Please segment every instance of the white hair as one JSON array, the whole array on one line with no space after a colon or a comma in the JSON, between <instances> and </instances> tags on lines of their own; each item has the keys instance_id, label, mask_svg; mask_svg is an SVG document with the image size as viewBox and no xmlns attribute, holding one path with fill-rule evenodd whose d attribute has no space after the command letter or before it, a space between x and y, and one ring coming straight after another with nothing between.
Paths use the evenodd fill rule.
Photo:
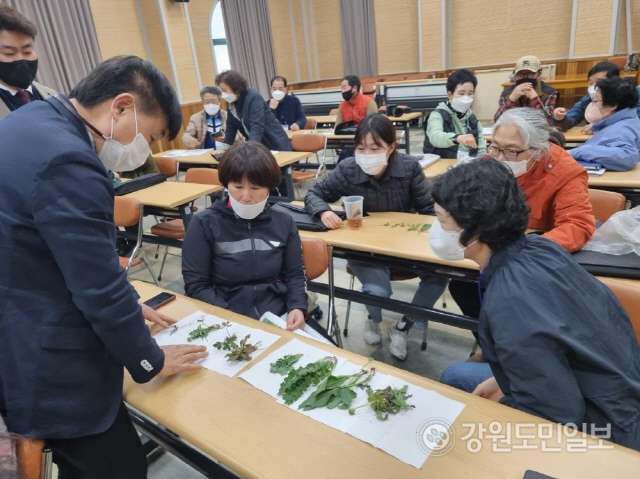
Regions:
<instances>
[{"instance_id":1,"label":"white hair","mask_svg":"<svg viewBox=\"0 0 640 479\"><path fill-rule=\"evenodd\" d=\"M543 113L538 110L526 107L509 110L502 114L493 127L493 135L503 126L508 125L512 125L516 127L524 143L525 148L534 150L534 156L538 157L545 153L549 153L551 149L550 139L551 129Z\"/></svg>"}]
</instances>

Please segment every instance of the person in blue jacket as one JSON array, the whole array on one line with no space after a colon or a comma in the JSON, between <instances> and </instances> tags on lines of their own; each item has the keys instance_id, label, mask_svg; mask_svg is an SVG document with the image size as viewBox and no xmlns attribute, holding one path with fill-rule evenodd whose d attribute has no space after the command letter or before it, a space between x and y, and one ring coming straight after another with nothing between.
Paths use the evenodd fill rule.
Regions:
<instances>
[{"instance_id":1,"label":"person in blue jacket","mask_svg":"<svg viewBox=\"0 0 640 479\"><path fill-rule=\"evenodd\" d=\"M286 78L279 76L275 76L271 81L271 99L267 101L269 107L285 130L297 131L305 128L307 120L301 102L296 96L288 94L287 82Z\"/></svg>"},{"instance_id":2,"label":"person in blue jacket","mask_svg":"<svg viewBox=\"0 0 640 479\"><path fill-rule=\"evenodd\" d=\"M564 108L558 108L554 109L554 125L565 131L582 122L585 118L585 111L591 102L595 92L595 86L598 80L607 78L620 77L620 69L616 64L609 62L598 62L588 73L588 93L582 98L568 111ZM588 124L584 129L586 133L591 133L591 124ZM636 105L636 110L640 118L640 101ZM640 86L636 88L640 95Z\"/></svg>"},{"instance_id":3,"label":"person in blue jacket","mask_svg":"<svg viewBox=\"0 0 640 479\"><path fill-rule=\"evenodd\" d=\"M258 141L271 150L280 151L291 151L291 142L273 113L262 97L256 90L249 88L247 80L239 73L232 70L228 70L216 76L216 83L222 91L222 97L227 103L228 115L224 143L226 148L235 142L237 131L248 141Z\"/></svg>"},{"instance_id":4,"label":"person in blue jacket","mask_svg":"<svg viewBox=\"0 0 640 479\"><path fill-rule=\"evenodd\" d=\"M578 161L583 162L597 163L609 170L616 171L628 171L634 168L640 159L640 121L635 108L638 102L638 92L635 85L635 81L618 77L614 77L602 80L598 80L593 100L586 112L587 120L591 121L594 135L583 145L568 152Z\"/></svg>"},{"instance_id":5,"label":"person in blue jacket","mask_svg":"<svg viewBox=\"0 0 640 479\"><path fill-rule=\"evenodd\" d=\"M640 451L640 349L630 319L610 289L580 266L565 249L549 239L533 234L525 235L530 210L511 170L496 159L472 161L454 168L436 178L432 189L437 219L429 231L429 244L436 255L450 261L469 259L477 263L481 271L478 287L481 303L477 338L488 363L468 362L456 363L446 368L440 381L557 423L570 424L591 434L599 432L618 444Z\"/></svg>"},{"instance_id":6,"label":"person in blue jacket","mask_svg":"<svg viewBox=\"0 0 640 479\"><path fill-rule=\"evenodd\" d=\"M147 382L158 374L167 375L201 367L189 362L207 356L204 348L181 346L158 347L146 327L136 292L129 283L115 250L114 193L108 171L129 171L143 164L150 153L150 144L164 137L174 138L181 127L181 109L169 80L150 63L134 56L112 58L97 67L71 91L70 98L59 96L25 105L0 121L0 157L5 168L0 180L0 411L11 433L43 440L53 449L53 461L58 465L60 477L146 479L146 457L122 399L124 366L136 382Z\"/></svg>"}]
</instances>

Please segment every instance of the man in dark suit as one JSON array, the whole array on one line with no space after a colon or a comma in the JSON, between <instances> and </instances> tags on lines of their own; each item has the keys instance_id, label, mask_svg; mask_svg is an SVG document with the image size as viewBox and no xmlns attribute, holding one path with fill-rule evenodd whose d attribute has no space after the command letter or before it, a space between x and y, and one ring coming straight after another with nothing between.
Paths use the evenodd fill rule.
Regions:
<instances>
[{"instance_id":1,"label":"man in dark suit","mask_svg":"<svg viewBox=\"0 0 640 479\"><path fill-rule=\"evenodd\" d=\"M53 96L56 92L34 81L38 65L38 57L35 47L36 26L16 9L5 5L0 5L0 120L11 112L34 100L43 100Z\"/></svg>"},{"instance_id":2,"label":"man in dark suit","mask_svg":"<svg viewBox=\"0 0 640 479\"><path fill-rule=\"evenodd\" d=\"M159 348L146 329L136 293L130 285L115 251L115 229L113 219L113 188L107 170L121 171L135 168L144 163L150 151L149 144L163 137L175 138L181 124L180 106L168 79L150 63L133 56L113 58L101 64L73 89L69 99L61 96L27 104L0 122L0 158L5 167L0 179L0 404L0 410L11 432L49 441L62 478L146 478L146 462L139 440L122 401L123 365L137 382L146 382L158 374L167 375L200 367L191 362L206 356L205 349L187 345Z\"/></svg>"}]
</instances>

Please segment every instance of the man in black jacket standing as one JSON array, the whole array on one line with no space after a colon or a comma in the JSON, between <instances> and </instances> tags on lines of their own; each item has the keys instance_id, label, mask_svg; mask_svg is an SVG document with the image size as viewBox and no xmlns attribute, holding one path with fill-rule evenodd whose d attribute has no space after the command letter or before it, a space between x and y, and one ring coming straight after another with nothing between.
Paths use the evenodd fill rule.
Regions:
<instances>
[{"instance_id":1,"label":"man in black jacket standing","mask_svg":"<svg viewBox=\"0 0 640 479\"><path fill-rule=\"evenodd\" d=\"M11 432L48 441L62 478L146 478L146 460L122 399L123 365L137 382L146 382L158 374L167 375L200 367L190 362L206 356L204 348L181 346L159 348L149 334L135 293L117 259L113 215L113 187L107 171L127 171L142 165L148 156L151 143L163 137L175 138L181 124L180 107L169 81L150 63L133 56L112 58L97 67L70 93L70 99L62 96L24 106L0 122L0 155L6 170L0 177L0 388L0 410Z\"/></svg>"}]
</instances>

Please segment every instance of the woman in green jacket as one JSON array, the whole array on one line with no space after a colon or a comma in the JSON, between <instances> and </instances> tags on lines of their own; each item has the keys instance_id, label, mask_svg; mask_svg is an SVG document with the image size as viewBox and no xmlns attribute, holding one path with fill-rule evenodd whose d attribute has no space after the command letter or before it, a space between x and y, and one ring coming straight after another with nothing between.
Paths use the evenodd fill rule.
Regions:
<instances>
[{"instance_id":1,"label":"woman in green jacket","mask_svg":"<svg viewBox=\"0 0 640 479\"><path fill-rule=\"evenodd\" d=\"M471 109L477 84L477 79L471 71L463 69L453 72L448 78L446 87L447 91L448 101L440 103L436 109L430 114L427 125L423 149L423 153L430 153L451 159L455 158L464 161L481 156L487 153L487 145L482 133L482 127L479 121Z\"/></svg>"}]
</instances>

